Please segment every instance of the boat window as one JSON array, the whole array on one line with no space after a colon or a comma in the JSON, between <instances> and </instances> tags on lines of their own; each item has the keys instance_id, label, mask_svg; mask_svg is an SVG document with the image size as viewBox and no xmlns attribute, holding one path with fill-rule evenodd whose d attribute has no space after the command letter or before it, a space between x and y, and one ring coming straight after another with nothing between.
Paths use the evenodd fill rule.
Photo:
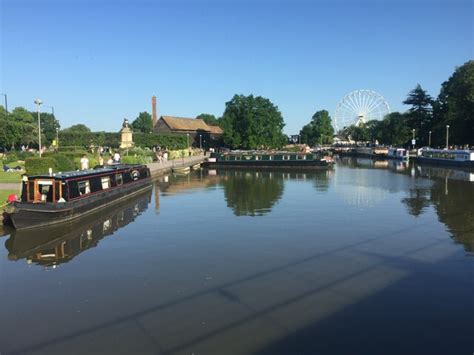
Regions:
<instances>
[{"instance_id":1,"label":"boat window","mask_svg":"<svg viewBox=\"0 0 474 355\"><path fill-rule=\"evenodd\" d=\"M239 160L242 158L240 156L236 156L235 159L235 160Z\"/></svg>"},{"instance_id":2,"label":"boat window","mask_svg":"<svg viewBox=\"0 0 474 355\"><path fill-rule=\"evenodd\" d=\"M116 177L116 184L118 185L122 185L123 183L123 179L122 174L116 174L115 179Z\"/></svg>"},{"instance_id":3,"label":"boat window","mask_svg":"<svg viewBox=\"0 0 474 355\"><path fill-rule=\"evenodd\" d=\"M255 156L255 160L257 160L257 161L261 159L260 156Z\"/></svg>"},{"instance_id":4,"label":"boat window","mask_svg":"<svg viewBox=\"0 0 474 355\"><path fill-rule=\"evenodd\" d=\"M273 160L273 156L270 155L268 159L269 160Z\"/></svg>"},{"instance_id":5,"label":"boat window","mask_svg":"<svg viewBox=\"0 0 474 355\"><path fill-rule=\"evenodd\" d=\"M110 177L106 176L107 177L102 177L101 179L102 189L104 190L110 188Z\"/></svg>"},{"instance_id":6,"label":"boat window","mask_svg":"<svg viewBox=\"0 0 474 355\"><path fill-rule=\"evenodd\" d=\"M33 201L34 199L34 181L29 181L28 184L28 199L29 201Z\"/></svg>"},{"instance_id":7,"label":"boat window","mask_svg":"<svg viewBox=\"0 0 474 355\"><path fill-rule=\"evenodd\" d=\"M90 193L90 185L89 180L84 180L86 181L80 181L78 182L79 194L81 195Z\"/></svg>"},{"instance_id":8,"label":"boat window","mask_svg":"<svg viewBox=\"0 0 474 355\"><path fill-rule=\"evenodd\" d=\"M130 174L133 181L134 181L138 180L140 176L140 172L137 170L132 170Z\"/></svg>"}]
</instances>

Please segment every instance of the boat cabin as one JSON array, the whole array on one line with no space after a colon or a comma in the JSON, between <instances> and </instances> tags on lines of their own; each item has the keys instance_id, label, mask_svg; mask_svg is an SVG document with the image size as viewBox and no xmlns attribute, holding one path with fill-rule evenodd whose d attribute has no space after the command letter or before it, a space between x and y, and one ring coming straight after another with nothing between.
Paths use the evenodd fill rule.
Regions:
<instances>
[{"instance_id":1,"label":"boat cabin","mask_svg":"<svg viewBox=\"0 0 474 355\"><path fill-rule=\"evenodd\" d=\"M23 176L22 187L21 201L28 203L58 203L75 200L111 189L119 188L123 185L132 184L151 176L149 170L145 165L121 165L121 164L101 168L52 174L28 176Z\"/></svg>"},{"instance_id":2,"label":"boat cabin","mask_svg":"<svg viewBox=\"0 0 474 355\"><path fill-rule=\"evenodd\" d=\"M421 149L421 156L425 158L437 159L454 161L461 162L474 161L474 151L466 150L458 150L436 149Z\"/></svg>"}]
</instances>

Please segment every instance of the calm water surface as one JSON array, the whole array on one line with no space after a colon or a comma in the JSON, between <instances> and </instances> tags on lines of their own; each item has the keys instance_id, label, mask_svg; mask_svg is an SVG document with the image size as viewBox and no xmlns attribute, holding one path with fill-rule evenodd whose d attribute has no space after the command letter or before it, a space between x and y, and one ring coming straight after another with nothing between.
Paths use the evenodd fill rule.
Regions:
<instances>
[{"instance_id":1,"label":"calm water surface","mask_svg":"<svg viewBox=\"0 0 474 355\"><path fill-rule=\"evenodd\" d=\"M340 162L334 170L311 173L296 172L214 171L201 170L184 176L165 176L154 182L154 191L65 227L27 232L4 232L0 247L0 354L28 353L37 354L98 353L129 354L473 354L474 331L474 173L435 168L409 167L396 163L349 159Z\"/></svg>"}]
</instances>

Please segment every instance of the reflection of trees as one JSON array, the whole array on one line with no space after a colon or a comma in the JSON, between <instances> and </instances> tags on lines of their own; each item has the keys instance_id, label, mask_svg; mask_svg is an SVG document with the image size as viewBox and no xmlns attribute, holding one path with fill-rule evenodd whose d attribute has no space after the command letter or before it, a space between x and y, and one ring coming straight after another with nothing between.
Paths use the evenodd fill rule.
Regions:
<instances>
[{"instance_id":1,"label":"reflection of trees","mask_svg":"<svg viewBox=\"0 0 474 355\"><path fill-rule=\"evenodd\" d=\"M440 221L445 224L453 234L453 238L458 242L463 244L466 250L472 252L474 251L474 184L469 182L450 180L437 180L435 186L431 194L431 201L437 212Z\"/></svg>"},{"instance_id":2,"label":"reflection of trees","mask_svg":"<svg viewBox=\"0 0 474 355\"><path fill-rule=\"evenodd\" d=\"M429 190L425 189L410 189L409 197L402 199L402 203L406 204L408 209L409 214L413 215L413 216L417 217L423 213L426 208L430 205L429 194Z\"/></svg>"},{"instance_id":3,"label":"reflection of trees","mask_svg":"<svg viewBox=\"0 0 474 355\"><path fill-rule=\"evenodd\" d=\"M424 213L427 207L431 204L437 213L439 220L446 225L452 234L453 239L457 242L462 243L467 251L474 251L474 184L464 181L450 180L446 177L445 179L435 179L434 184L431 189L421 188L411 189L408 197L401 200L407 207L409 213L416 217Z\"/></svg>"},{"instance_id":4,"label":"reflection of trees","mask_svg":"<svg viewBox=\"0 0 474 355\"><path fill-rule=\"evenodd\" d=\"M240 216L244 215L253 216L261 216L269 212L274 205L281 197L283 193L284 185L282 175L268 172L242 171L228 171L222 178L222 183L224 188L224 192L228 207L232 208L235 215Z\"/></svg>"}]
</instances>

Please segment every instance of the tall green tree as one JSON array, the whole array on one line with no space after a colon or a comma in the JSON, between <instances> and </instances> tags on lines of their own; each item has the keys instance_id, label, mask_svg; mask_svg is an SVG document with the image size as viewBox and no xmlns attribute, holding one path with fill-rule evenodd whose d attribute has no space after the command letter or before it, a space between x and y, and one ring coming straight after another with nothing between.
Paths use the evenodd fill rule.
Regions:
<instances>
[{"instance_id":1,"label":"tall green tree","mask_svg":"<svg viewBox=\"0 0 474 355\"><path fill-rule=\"evenodd\" d=\"M207 124L215 126L219 125L219 119L214 116L215 115L202 113L195 118L204 120Z\"/></svg>"},{"instance_id":2,"label":"tall green tree","mask_svg":"<svg viewBox=\"0 0 474 355\"><path fill-rule=\"evenodd\" d=\"M140 112L138 117L131 123L133 130L137 132L150 133L153 131L153 126L152 119L151 115L147 112Z\"/></svg>"},{"instance_id":3,"label":"tall green tree","mask_svg":"<svg viewBox=\"0 0 474 355\"><path fill-rule=\"evenodd\" d=\"M41 129L43 136L44 134L44 139L43 144L47 145L51 144L54 139L56 139L57 130L61 129L60 128L60 125L58 120L52 114L48 113L41 113L40 117L41 121Z\"/></svg>"},{"instance_id":4,"label":"tall green tree","mask_svg":"<svg viewBox=\"0 0 474 355\"><path fill-rule=\"evenodd\" d=\"M223 136L225 144L233 148L251 149L268 148L278 148L283 146L287 141L286 137L282 132L284 125L283 117L278 109L269 99L258 96L253 96L235 95L232 100L226 103L226 108L221 121L224 132Z\"/></svg>"},{"instance_id":5,"label":"tall green tree","mask_svg":"<svg viewBox=\"0 0 474 355\"><path fill-rule=\"evenodd\" d=\"M411 129L416 129L418 140L418 145L427 145L429 133L428 132L432 130L433 110L433 98L418 84L408 95L407 99L403 103L411 106L406 115L407 123Z\"/></svg>"},{"instance_id":6,"label":"tall green tree","mask_svg":"<svg viewBox=\"0 0 474 355\"><path fill-rule=\"evenodd\" d=\"M317 144L329 144L333 142L334 131L328 111L322 110L318 111L313 115L310 123L304 126L300 132L300 139L302 143L305 143L311 146Z\"/></svg>"},{"instance_id":7,"label":"tall green tree","mask_svg":"<svg viewBox=\"0 0 474 355\"><path fill-rule=\"evenodd\" d=\"M89 133L91 132L90 128L83 124L76 124L62 130L65 132L78 132Z\"/></svg>"},{"instance_id":8,"label":"tall green tree","mask_svg":"<svg viewBox=\"0 0 474 355\"><path fill-rule=\"evenodd\" d=\"M450 125L449 132L449 140L450 144L463 145L465 144L474 145L474 62L472 59L456 69L452 76L448 80L442 84L441 90L435 105L434 116L435 116L434 137L434 141L436 145L444 146L445 140L446 125Z\"/></svg>"}]
</instances>

